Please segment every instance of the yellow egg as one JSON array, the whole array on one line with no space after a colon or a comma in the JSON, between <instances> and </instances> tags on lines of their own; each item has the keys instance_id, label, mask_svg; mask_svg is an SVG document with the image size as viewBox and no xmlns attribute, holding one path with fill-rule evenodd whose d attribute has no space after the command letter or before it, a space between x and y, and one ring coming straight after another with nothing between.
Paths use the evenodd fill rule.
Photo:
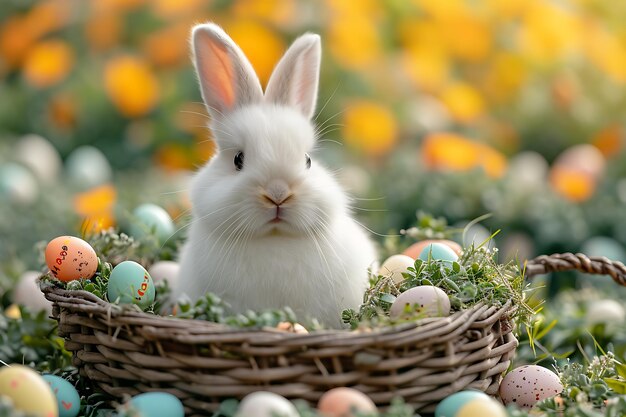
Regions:
<instances>
[{"instance_id":1,"label":"yellow egg","mask_svg":"<svg viewBox=\"0 0 626 417\"><path fill-rule=\"evenodd\" d=\"M399 284L405 279L402 273L407 273L409 267L414 267L415 261L414 259L405 255L399 254L397 255L393 255L384 261L378 273L379 275L386 276L391 276L395 284Z\"/></svg>"},{"instance_id":2,"label":"yellow egg","mask_svg":"<svg viewBox=\"0 0 626 417\"><path fill-rule=\"evenodd\" d=\"M490 398L478 398L469 402L460 408L454 417L507 417L507 413L504 407L496 401Z\"/></svg>"},{"instance_id":3,"label":"yellow egg","mask_svg":"<svg viewBox=\"0 0 626 417\"><path fill-rule=\"evenodd\" d=\"M13 366L0 368L0 395L4 395L12 400L15 409L19 410L37 417L58 417L58 409L56 399L48 383L36 372L28 367L20 365L11 365Z\"/></svg>"}]
</instances>

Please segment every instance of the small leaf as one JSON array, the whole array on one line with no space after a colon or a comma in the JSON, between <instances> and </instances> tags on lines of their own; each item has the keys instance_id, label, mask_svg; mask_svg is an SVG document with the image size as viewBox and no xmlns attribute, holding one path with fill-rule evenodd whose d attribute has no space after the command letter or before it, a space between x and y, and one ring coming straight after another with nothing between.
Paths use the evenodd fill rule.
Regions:
<instances>
[{"instance_id":1,"label":"small leaf","mask_svg":"<svg viewBox=\"0 0 626 417\"><path fill-rule=\"evenodd\" d=\"M396 299L397 298L393 295L388 293L384 293L379 296L379 300L386 303L393 304L393 303Z\"/></svg>"},{"instance_id":2,"label":"small leaf","mask_svg":"<svg viewBox=\"0 0 626 417\"><path fill-rule=\"evenodd\" d=\"M626 394L626 381L624 381L612 378L605 378L604 380L610 388L618 394L622 395Z\"/></svg>"}]
</instances>

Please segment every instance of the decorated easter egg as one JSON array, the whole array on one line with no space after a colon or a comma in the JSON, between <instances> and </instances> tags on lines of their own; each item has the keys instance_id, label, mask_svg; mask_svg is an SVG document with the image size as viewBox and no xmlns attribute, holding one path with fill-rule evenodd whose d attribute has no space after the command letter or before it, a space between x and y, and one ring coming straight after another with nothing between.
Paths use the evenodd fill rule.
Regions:
<instances>
[{"instance_id":1,"label":"decorated easter egg","mask_svg":"<svg viewBox=\"0 0 626 417\"><path fill-rule=\"evenodd\" d=\"M93 248L86 242L80 238L69 236L60 236L50 241L47 246L45 252L46 263L54 277L64 282L84 278L91 278L96 272L98 265L98 258Z\"/></svg>"},{"instance_id":2,"label":"decorated easter egg","mask_svg":"<svg viewBox=\"0 0 626 417\"><path fill-rule=\"evenodd\" d=\"M30 368L22 365L13 365L0 368L0 394L10 398L15 409L39 417L58 417L58 411L56 399L48 383L36 372Z\"/></svg>"},{"instance_id":3,"label":"decorated easter egg","mask_svg":"<svg viewBox=\"0 0 626 417\"><path fill-rule=\"evenodd\" d=\"M174 224L168 213L162 208L153 204L144 204L137 207L133 212L133 220L130 226L130 233L133 237L140 238L153 233L162 244L174 234L175 230Z\"/></svg>"},{"instance_id":4,"label":"decorated easter egg","mask_svg":"<svg viewBox=\"0 0 626 417\"><path fill-rule=\"evenodd\" d=\"M378 272L379 275L386 276L391 276L392 280L397 284L401 282L405 279L401 273L406 273L409 267L414 267L415 260L409 256L403 255L393 255L386 259L381 266Z\"/></svg>"},{"instance_id":5,"label":"decorated easter egg","mask_svg":"<svg viewBox=\"0 0 626 417\"><path fill-rule=\"evenodd\" d=\"M174 287L178 281L180 266L177 262L173 261L158 261L151 265L148 269L148 271L154 282L158 283L166 280L170 287Z\"/></svg>"},{"instance_id":6,"label":"decorated easter egg","mask_svg":"<svg viewBox=\"0 0 626 417\"><path fill-rule=\"evenodd\" d=\"M150 417L184 417L184 408L180 400L175 396L169 393L161 392L149 392L136 395L129 400L129 404L141 414L141 416Z\"/></svg>"},{"instance_id":7,"label":"decorated easter egg","mask_svg":"<svg viewBox=\"0 0 626 417\"><path fill-rule=\"evenodd\" d=\"M393 317L398 317L402 315L407 307L414 311L420 312L428 317L439 317L449 315L451 306L449 298L445 292L439 288L434 286L424 285L412 288L400 294L393 303L390 309L390 315Z\"/></svg>"},{"instance_id":8,"label":"decorated easter egg","mask_svg":"<svg viewBox=\"0 0 626 417\"><path fill-rule=\"evenodd\" d=\"M450 262L454 262L458 260L458 255L447 245L440 243L430 243L424 247L419 255L419 259L426 261L429 259L445 261Z\"/></svg>"},{"instance_id":9,"label":"decorated easter egg","mask_svg":"<svg viewBox=\"0 0 626 417\"><path fill-rule=\"evenodd\" d=\"M237 417L271 417L275 416L290 417L299 417L299 413L292 403L280 395L271 392L259 391L247 395L241 402L235 415Z\"/></svg>"},{"instance_id":10,"label":"decorated easter egg","mask_svg":"<svg viewBox=\"0 0 626 417\"><path fill-rule=\"evenodd\" d=\"M535 365L527 365L516 368L506 375L501 384L499 390L500 396L505 405L514 404L521 408L532 408L535 404L541 400L555 396L562 392L563 386L558 376L553 372L543 367Z\"/></svg>"},{"instance_id":11,"label":"decorated easter egg","mask_svg":"<svg viewBox=\"0 0 626 417\"><path fill-rule=\"evenodd\" d=\"M13 296L13 302L26 307L32 312L37 313L40 311L44 311L47 315L50 315L52 311L52 303L46 299L39 287L37 280L42 273L35 271L27 271L21 275L14 289Z\"/></svg>"},{"instance_id":12,"label":"decorated easter egg","mask_svg":"<svg viewBox=\"0 0 626 417\"><path fill-rule=\"evenodd\" d=\"M81 146L72 151L68 157L65 164L66 173L71 182L72 182L82 189L86 189L101 185L110 181L112 177L112 170L108 161L102 152L98 149L92 146Z\"/></svg>"},{"instance_id":13,"label":"decorated easter egg","mask_svg":"<svg viewBox=\"0 0 626 417\"><path fill-rule=\"evenodd\" d=\"M346 387L339 387L330 390L323 394L319 400L317 408L324 417L355 417L354 412L365 414L373 414L377 412L376 406L372 400L360 391Z\"/></svg>"},{"instance_id":14,"label":"decorated easter egg","mask_svg":"<svg viewBox=\"0 0 626 417\"><path fill-rule=\"evenodd\" d=\"M13 203L24 205L32 204L37 198L39 193L39 187L36 178L28 169L21 165L14 163L7 163L0 166L0 201L4 200Z\"/></svg>"},{"instance_id":15,"label":"decorated easter egg","mask_svg":"<svg viewBox=\"0 0 626 417\"><path fill-rule=\"evenodd\" d=\"M484 392L472 390L467 390L455 393L442 400L437 406L435 410L435 417L455 417L459 409L470 402L478 399L489 400L489 397Z\"/></svg>"},{"instance_id":16,"label":"decorated easter egg","mask_svg":"<svg viewBox=\"0 0 626 417\"><path fill-rule=\"evenodd\" d=\"M30 169L37 177L42 182L49 183L55 180L58 176L62 166L61 158L55 147L47 139L35 134L27 134L18 141L15 147L15 159Z\"/></svg>"},{"instance_id":17,"label":"decorated easter egg","mask_svg":"<svg viewBox=\"0 0 626 417\"><path fill-rule=\"evenodd\" d=\"M457 255L461 254L462 250L461 246L456 242L450 240L442 239L427 239L415 243L408 247L403 253L403 254L408 256L416 260L426 246L432 243L437 243L446 245L450 247Z\"/></svg>"},{"instance_id":18,"label":"decorated easter egg","mask_svg":"<svg viewBox=\"0 0 626 417\"><path fill-rule=\"evenodd\" d=\"M42 375L43 379L48 382L56 398L57 402L59 417L77 417L80 410L80 397L74 386L66 380L58 376L52 375Z\"/></svg>"},{"instance_id":19,"label":"decorated easter egg","mask_svg":"<svg viewBox=\"0 0 626 417\"><path fill-rule=\"evenodd\" d=\"M109 278L108 287L108 298L110 302L118 302L127 304L134 303L144 310L150 306L155 300L155 289L153 281L149 273L139 263L132 261L124 261L114 267Z\"/></svg>"},{"instance_id":20,"label":"decorated easter egg","mask_svg":"<svg viewBox=\"0 0 626 417\"><path fill-rule=\"evenodd\" d=\"M486 398L477 398L472 400L460 407L454 417L507 417L507 413L505 408L502 404L488 397Z\"/></svg>"}]
</instances>

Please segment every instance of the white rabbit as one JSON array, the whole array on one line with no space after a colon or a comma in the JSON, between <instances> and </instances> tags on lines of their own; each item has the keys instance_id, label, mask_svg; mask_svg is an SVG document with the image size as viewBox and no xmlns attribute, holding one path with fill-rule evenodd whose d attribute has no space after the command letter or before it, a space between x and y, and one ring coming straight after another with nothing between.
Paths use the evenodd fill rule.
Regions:
<instances>
[{"instance_id":1,"label":"white rabbit","mask_svg":"<svg viewBox=\"0 0 626 417\"><path fill-rule=\"evenodd\" d=\"M346 308L358 308L367 285L367 269L376 259L374 246L362 228L349 216L348 199L333 177L316 160L309 157L316 143L316 131L310 119L315 112L321 55L320 37L314 34L306 34L298 38L284 55L271 76L265 94L251 65L240 49L218 25L208 23L195 26L192 33L194 60L203 98L211 117L210 127L217 145L216 153L191 182L192 219L186 243L181 251L179 283L172 293L175 300L184 295L194 300L209 291L217 294L230 304L235 312L290 306L301 320L315 318L330 327L341 326L341 311Z\"/></svg>"}]
</instances>

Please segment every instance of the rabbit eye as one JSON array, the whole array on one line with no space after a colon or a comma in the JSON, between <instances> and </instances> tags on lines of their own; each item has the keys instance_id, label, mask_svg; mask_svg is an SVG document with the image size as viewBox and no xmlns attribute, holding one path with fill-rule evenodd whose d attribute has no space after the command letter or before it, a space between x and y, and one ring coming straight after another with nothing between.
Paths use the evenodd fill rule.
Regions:
<instances>
[{"instance_id":1,"label":"rabbit eye","mask_svg":"<svg viewBox=\"0 0 626 417\"><path fill-rule=\"evenodd\" d=\"M237 170L240 171L243 167L244 160L244 156L243 152L239 151L235 156L234 160L234 164Z\"/></svg>"},{"instance_id":2,"label":"rabbit eye","mask_svg":"<svg viewBox=\"0 0 626 417\"><path fill-rule=\"evenodd\" d=\"M305 154L306 160L306 167L308 170L311 166L311 159L309 155L307 154Z\"/></svg>"}]
</instances>

